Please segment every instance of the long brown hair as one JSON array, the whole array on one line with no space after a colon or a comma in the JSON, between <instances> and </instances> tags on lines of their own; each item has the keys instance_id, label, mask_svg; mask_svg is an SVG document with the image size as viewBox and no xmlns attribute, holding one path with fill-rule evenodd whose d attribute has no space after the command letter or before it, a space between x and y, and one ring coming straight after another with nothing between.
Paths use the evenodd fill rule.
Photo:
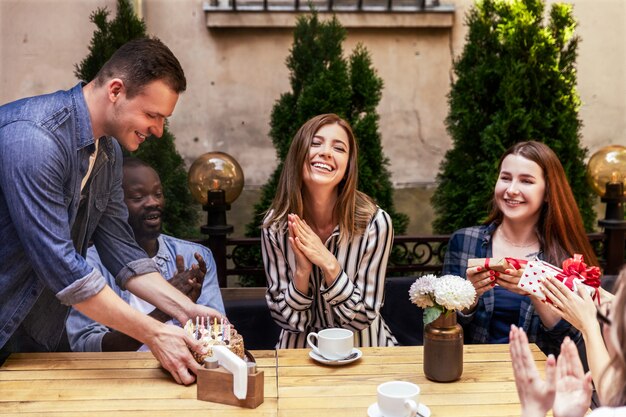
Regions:
<instances>
[{"instance_id":1,"label":"long brown hair","mask_svg":"<svg viewBox=\"0 0 626 417\"><path fill-rule=\"evenodd\" d=\"M368 196L357 190L358 176L358 150L357 143L349 123L335 114L323 114L314 117L302 125L294 137L285 160L278 184L276 195L268 211L269 215L264 222L263 227L276 226L280 228L286 228L287 214L294 213L303 218L304 213L302 187L303 183L303 167L311 168L307 162L314 135L324 126L331 124L337 124L347 133L349 144L349 158L345 176L338 186L338 197L334 209L334 217L339 221L340 237L341 241L349 240L354 236L362 234L376 211L376 205Z\"/></svg>"},{"instance_id":2,"label":"long brown hair","mask_svg":"<svg viewBox=\"0 0 626 417\"><path fill-rule=\"evenodd\" d=\"M611 303L611 311L613 312L609 331L611 340L606 341L607 345L614 342L614 352L611 356L609 365L602 375L602 379L610 376L611 380L602 383L608 387L608 398L605 405L613 407L626 406L626 316L624 312L626 308L626 266L624 266L616 280L616 296Z\"/></svg>"},{"instance_id":3,"label":"long brown hair","mask_svg":"<svg viewBox=\"0 0 626 417\"><path fill-rule=\"evenodd\" d=\"M541 209L540 217L536 226L538 237L547 262L560 266L561 262L575 253L582 254L586 263L590 265L599 265L597 258L590 244L583 225L582 218L568 182L563 168L556 154L545 144L535 141L518 142L508 149L501 158L498 167L498 172L500 171L503 161L508 155L519 155L538 164L544 174L545 182L545 201ZM503 214L495 202L495 194L491 204L491 210L486 223L494 222L500 224L503 218Z\"/></svg>"}]
</instances>

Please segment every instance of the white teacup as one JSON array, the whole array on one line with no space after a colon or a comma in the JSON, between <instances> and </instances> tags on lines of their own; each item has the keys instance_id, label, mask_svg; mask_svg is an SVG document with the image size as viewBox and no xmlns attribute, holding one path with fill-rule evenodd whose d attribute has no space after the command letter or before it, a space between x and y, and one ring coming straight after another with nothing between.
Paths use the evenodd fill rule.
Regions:
<instances>
[{"instance_id":1,"label":"white teacup","mask_svg":"<svg viewBox=\"0 0 626 417\"><path fill-rule=\"evenodd\" d=\"M312 332L307 335L307 343L316 354L330 360L340 360L345 358L351 354L354 346L354 340L353 333L351 330L340 328L327 328L316 333ZM317 339L317 345L313 343L312 339Z\"/></svg>"},{"instance_id":2,"label":"white teacup","mask_svg":"<svg viewBox=\"0 0 626 417\"><path fill-rule=\"evenodd\" d=\"M384 417L415 417L417 414L419 401L420 387L412 383L403 381L390 381L379 385L377 389L377 397L379 410Z\"/></svg>"}]
</instances>

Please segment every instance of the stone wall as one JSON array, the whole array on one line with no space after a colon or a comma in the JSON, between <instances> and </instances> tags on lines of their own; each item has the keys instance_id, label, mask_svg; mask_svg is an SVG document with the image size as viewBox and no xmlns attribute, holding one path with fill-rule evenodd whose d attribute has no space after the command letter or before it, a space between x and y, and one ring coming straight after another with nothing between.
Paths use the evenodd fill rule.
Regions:
<instances>
[{"instance_id":1,"label":"stone wall","mask_svg":"<svg viewBox=\"0 0 626 417\"><path fill-rule=\"evenodd\" d=\"M176 137L178 149L188 164L204 152L218 150L231 154L239 161L245 171L246 183L243 199L234 203L230 217L240 235L258 191L276 165L274 149L268 136L271 107L280 95L290 87L285 62L292 40L291 26L295 17L281 15L282 22L253 26L245 24L246 15L223 17L204 13L202 0L137 0L150 33L162 39L180 59L188 78L188 90L181 98L169 125ZM374 65L386 83L379 109L384 150L391 161L392 181L398 189L396 201L400 209L411 216L410 233L429 233L432 216L429 200L440 161L451 142L444 125L453 58L462 50L465 35L464 16L472 2L468 0L443 1L444 5L453 12L447 14L450 23L441 24L441 15L403 15L393 24L388 24L389 16L368 16L366 21L360 16L340 15L350 32L345 47L346 55L361 41L372 54ZM95 26L89 22L89 14L98 7L115 8L115 0L1 0L0 8L0 104L22 97L71 87L77 81L73 75L74 65L84 57ZM609 143L626 144L626 30L626 3L622 0L575 0L574 4L582 42L579 49L579 89L583 104L579 115L583 121L582 140L591 152Z\"/></svg>"}]
</instances>

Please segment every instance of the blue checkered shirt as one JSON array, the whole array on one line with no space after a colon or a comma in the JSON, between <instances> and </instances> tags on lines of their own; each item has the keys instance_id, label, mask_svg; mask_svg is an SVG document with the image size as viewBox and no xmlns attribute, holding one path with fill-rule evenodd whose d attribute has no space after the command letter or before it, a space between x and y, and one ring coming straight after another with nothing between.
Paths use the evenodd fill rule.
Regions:
<instances>
[{"instance_id":1,"label":"blue checkered shirt","mask_svg":"<svg viewBox=\"0 0 626 417\"><path fill-rule=\"evenodd\" d=\"M492 257L492 249L491 238L498 224L492 223L488 225L471 227L458 230L451 237L444 259L443 274L450 274L465 277L468 259ZM560 345L566 335L578 344L582 339L580 333L565 320L561 320L551 330L544 327L529 297L524 297L521 303L518 323L513 323L525 331L528 336L530 342L535 343L546 355L550 353L557 355L560 350ZM495 299L493 290L489 290L480 297L476 308L472 314L466 314L458 313L458 318L464 329L465 342L469 344L477 344L488 343L489 337L489 330L493 316ZM538 258L542 258L541 251Z\"/></svg>"}]
</instances>

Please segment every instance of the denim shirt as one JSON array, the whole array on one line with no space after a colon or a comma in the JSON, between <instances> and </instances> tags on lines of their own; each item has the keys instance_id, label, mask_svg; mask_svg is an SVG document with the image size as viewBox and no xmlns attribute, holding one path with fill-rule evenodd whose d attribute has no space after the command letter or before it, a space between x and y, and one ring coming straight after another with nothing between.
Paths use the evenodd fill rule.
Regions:
<instances>
[{"instance_id":1,"label":"denim shirt","mask_svg":"<svg viewBox=\"0 0 626 417\"><path fill-rule=\"evenodd\" d=\"M218 282L215 261L209 249L201 245L161 234L158 239L159 249L154 259L163 277L170 280L177 272L176 265L176 255L183 255L185 267L189 268L197 262L194 256L196 252L202 256L206 264L207 270L204 279L200 295L196 303L214 308L224 315L224 307ZM95 351L102 351L102 340L105 334L111 332L109 328L88 318L77 310L72 308L66 323L66 327L70 345L72 351L84 352ZM114 277L104 267L95 247L90 247L87 253L87 261L101 272L106 279L108 284L125 302L130 304L131 292L122 290L117 284ZM155 307L146 304L147 310L143 313L150 313Z\"/></svg>"},{"instance_id":2,"label":"denim shirt","mask_svg":"<svg viewBox=\"0 0 626 417\"><path fill-rule=\"evenodd\" d=\"M54 350L60 340L68 310L59 304L68 305L79 303L97 294L107 284L100 272L88 265L84 257L89 239L98 247L104 263L123 285L132 276L157 271L156 265L135 242L129 225L121 186L122 162L120 145L112 138L102 136L95 165L88 182L81 193L81 181L88 169L88 160L95 148L89 113L80 83L70 90L18 100L0 107L0 298L2 305L0 312L0 348L4 345L24 320L34 340L42 345L41 350Z\"/></svg>"},{"instance_id":3,"label":"denim shirt","mask_svg":"<svg viewBox=\"0 0 626 417\"><path fill-rule=\"evenodd\" d=\"M445 255L442 274L450 274L465 277L468 259L473 258L484 258L492 256L492 236L497 226L494 222L488 225L472 227L458 230L451 236ZM558 355L561 344L565 336L569 336L577 344L581 339L580 333L565 320L561 320L551 329L547 329L543 324L533 305L529 295L522 299L517 326L523 329L527 334L530 342L535 343L546 355L550 353ZM477 344L488 343L490 325L494 314L495 302L495 291L491 288L480 296L476 309L471 314L456 313L464 329L466 343ZM538 256L542 258L541 251Z\"/></svg>"}]
</instances>

